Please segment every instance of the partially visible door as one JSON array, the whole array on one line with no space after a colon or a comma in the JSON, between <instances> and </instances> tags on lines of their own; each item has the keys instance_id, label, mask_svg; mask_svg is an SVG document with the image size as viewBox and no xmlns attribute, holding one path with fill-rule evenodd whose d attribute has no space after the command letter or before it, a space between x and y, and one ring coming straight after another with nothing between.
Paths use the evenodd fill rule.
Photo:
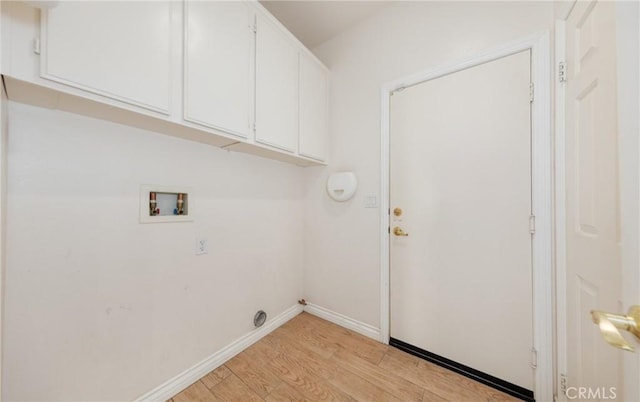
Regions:
<instances>
[{"instance_id":1,"label":"partially visible door","mask_svg":"<svg viewBox=\"0 0 640 402\"><path fill-rule=\"evenodd\" d=\"M590 311L594 309L622 313L621 293L621 265L619 245L620 225L619 219L616 90L614 2L577 1L566 23L566 139L566 258L567 376L570 399L580 387L590 388L594 393L598 390L610 399L616 396L621 397L621 352L606 344L591 319ZM614 386L619 392L609 392Z\"/></svg>"},{"instance_id":2,"label":"partially visible door","mask_svg":"<svg viewBox=\"0 0 640 402\"><path fill-rule=\"evenodd\" d=\"M390 165L391 299L390 337L529 390L534 389L531 353L533 342L532 247L530 224L532 190L531 157L530 50L522 52L423 83L393 94L391 98Z\"/></svg>"}]
</instances>

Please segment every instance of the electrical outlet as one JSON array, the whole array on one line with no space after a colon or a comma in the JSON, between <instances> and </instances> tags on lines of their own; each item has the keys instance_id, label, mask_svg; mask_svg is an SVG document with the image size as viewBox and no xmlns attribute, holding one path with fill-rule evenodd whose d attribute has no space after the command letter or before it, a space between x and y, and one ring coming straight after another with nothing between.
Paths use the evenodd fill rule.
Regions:
<instances>
[{"instance_id":1,"label":"electrical outlet","mask_svg":"<svg viewBox=\"0 0 640 402\"><path fill-rule=\"evenodd\" d=\"M208 254L208 242L207 238L197 238L196 241L196 250L195 254L198 255Z\"/></svg>"}]
</instances>

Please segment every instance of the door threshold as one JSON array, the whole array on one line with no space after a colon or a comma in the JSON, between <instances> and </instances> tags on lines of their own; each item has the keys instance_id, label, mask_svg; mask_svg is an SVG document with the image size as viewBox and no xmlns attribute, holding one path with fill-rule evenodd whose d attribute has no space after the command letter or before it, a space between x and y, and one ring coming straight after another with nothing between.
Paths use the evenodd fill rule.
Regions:
<instances>
[{"instance_id":1,"label":"door threshold","mask_svg":"<svg viewBox=\"0 0 640 402\"><path fill-rule=\"evenodd\" d=\"M480 371L451 360L409 344L394 338L389 338L389 345L415 356L457 373L519 399L529 402L535 402L534 396L534 392L514 384Z\"/></svg>"}]
</instances>

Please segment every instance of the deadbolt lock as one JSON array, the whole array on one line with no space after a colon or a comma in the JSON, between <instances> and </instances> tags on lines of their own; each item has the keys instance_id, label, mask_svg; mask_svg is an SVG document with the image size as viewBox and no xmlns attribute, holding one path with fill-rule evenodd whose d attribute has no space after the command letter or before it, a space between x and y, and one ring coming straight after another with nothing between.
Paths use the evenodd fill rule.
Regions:
<instances>
[{"instance_id":1,"label":"deadbolt lock","mask_svg":"<svg viewBox=\"0 0 640 402\"><path fill-rule=\"evenodd\" d=\"M394 208L393 212L395 216L401 216L403 211L402 210L401 208L397 207L395 208Z\"/></svg>"}]
</instances>

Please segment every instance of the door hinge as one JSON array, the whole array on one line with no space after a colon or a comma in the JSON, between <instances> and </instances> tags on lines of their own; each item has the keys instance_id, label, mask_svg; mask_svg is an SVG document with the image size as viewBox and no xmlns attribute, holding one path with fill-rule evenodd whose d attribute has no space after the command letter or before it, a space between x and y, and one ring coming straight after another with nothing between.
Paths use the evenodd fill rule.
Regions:
<instances>
[{"instance_id":1,"label":"door hinge","mask_svg":"<svg viewBox=\"0 0 640 402\"><path fill-rule=\"evenodd\" d=\"M257 24L253 24L255 25L250 25L250 28L255 35L257 32Z\"/></svg>"},{"instance_id":2,"label":"door hinge","mask_svg":"<svg viewBox=\"0 0 640 402\"><path fill-rule=\"evenodd\" d=\"M531 214L529 218L529 230L531 235L535 234L536 227L535 226L535 215Z\"/></svg>"},{"instance_id":3,"label":"door hinge","mask_svg":"<svg viewBox=\"0 0 640 402\"><path fill-rule=\"evenodd\" d=\"M568 377L567 375L562 373L561 375L560 373L560 390L562 393L562 394L566 395L568 386Z\"/></svg>"},{"instance_id":4,"label":"door hinge","mask_svg":"<svg viewBox=\"0 0 640 402\"><path fill-rule=\"evenodd\" d=\"M257 123L253 122L253 127L252 127L254 134L256 131L256 124Z\"/></svg>"},{"instance_id":5,"label":"door hinge","mask_svg":"<svg viewBox=\"0 0 640 402\"><path fill-rule=\"evenodd\" d=\"M529 92L530 97L529 99L531 103L532 102L534 101L534 83L530 83L529 90L530 88L530 94Z\"/></svg>"},{"instance_id":6,"label":"door hinge","mask_svg":"<svg viewBox=\"0 0 640 402\"><path fill-rule=\"evenodd\" d=\"M566 63L564 62L559 62L558 67L558 78L560 83L562 83L566 82Z\"/></svg>"},{"instance_id":7,"label":"door hinge","mask_svg":"<svg viewBox=\"0 0 640 402\"><path fill-rule=\"evenodd\" d=\"M537 351L535 348L531 348L531 367L534 369L538 368L537 367Z\"/></svg>"},{"instance_id":8,"label":"door hinge","mask_svg":"<svg viewBox=\"0 0 640 402\"><path fill-rule=\"evenodd\" d=\"M36 55L40 55L41 49L40 39L38 38L37 38L33 40L33 51Z\"/></svg>"},{"instance_id":9,"label":"door hinge","mask_svg":"<svg viewBox=\"0 0 640 402\"><path fill-rule=\"evenodd\" d=\"M390 235L390 226L388 226L388 232Z\"/></svg>"}]
</instances>

